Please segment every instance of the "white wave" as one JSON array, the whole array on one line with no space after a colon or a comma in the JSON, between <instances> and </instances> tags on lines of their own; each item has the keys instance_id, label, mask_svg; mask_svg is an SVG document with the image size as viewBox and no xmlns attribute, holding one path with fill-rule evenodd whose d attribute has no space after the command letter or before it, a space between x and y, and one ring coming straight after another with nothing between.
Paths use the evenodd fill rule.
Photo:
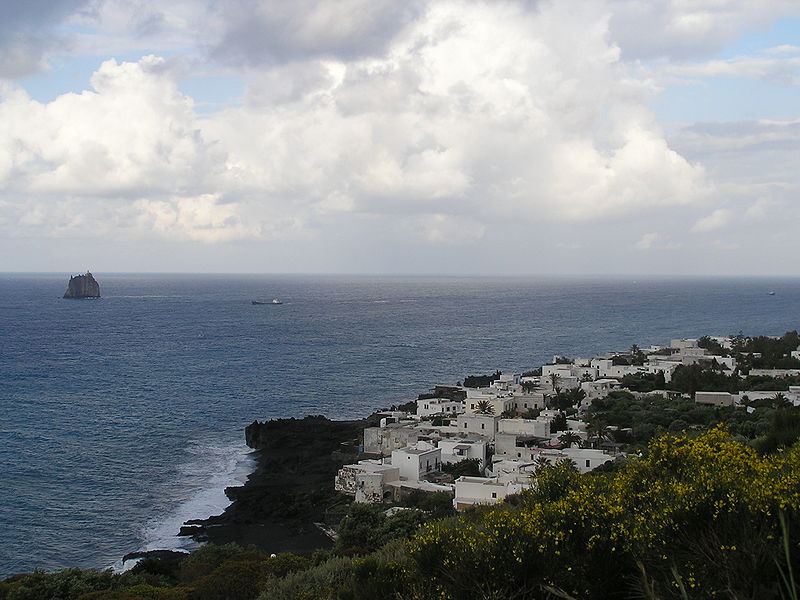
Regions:
<instances>
[{"instance_id":1,"label":"white wave","mask_svg":"<svg viewBox=\"0 0 800 600\"><path fill-rule=\"evenodd\" d=\"M190 538L177 536L181 526L189 519L203 519L222 513L231 503L224 492L226 487L242 485L255 468L254 452L242 443L232 444L201 442L193 442L188 449L189 458L177 468L179 474L171 493L185 497L164 513L147 523L140 534L141 544L138 551L162 550L191 551L199 546ZM111 567L118 573L133 567L138 561L134 559L124 562L120 559Z\"/></svg>"}]
</instances>

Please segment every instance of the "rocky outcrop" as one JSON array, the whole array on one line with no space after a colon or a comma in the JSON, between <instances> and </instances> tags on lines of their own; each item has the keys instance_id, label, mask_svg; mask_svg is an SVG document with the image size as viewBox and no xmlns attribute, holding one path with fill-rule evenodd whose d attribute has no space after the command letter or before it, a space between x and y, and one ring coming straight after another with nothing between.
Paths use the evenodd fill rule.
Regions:
<instances>
[{"instance_id":1,"label":"rocky outcrop","mask_svg":"<svg viewBox=\"0 0 800 600\"><path fill-rule=\"evenodd\" d=\"M253 423L245 429L246 445L258 451L258 467L243 486L226 488L225 493L233 502L222 514L205 519L187 521L179 534L190 536L197 540L221 544L236 542L243 546L254 544L270 552L285 552L306 553L318 548L330 547L330 539L313 524L324 520L325 509L341 501L341 497L333 488L334 479L341 466L358 461L358 447L363 428L377 423L378 417L351 421L332 421L320 416L297 419L281 419Z\"/></svg>"},{"instance_id":2,"label":"rocky outcrop","mask_svg":"<svg viewBox=\"0 0 800 600\"><path fill-rule=\"evenodd\" d=\"M100 298L100 288L98 283L90 272L87 271L85 275L79 275L71 277L66 291L63 298L70 299L93 298Z\"/></svg>"}]
</instances>

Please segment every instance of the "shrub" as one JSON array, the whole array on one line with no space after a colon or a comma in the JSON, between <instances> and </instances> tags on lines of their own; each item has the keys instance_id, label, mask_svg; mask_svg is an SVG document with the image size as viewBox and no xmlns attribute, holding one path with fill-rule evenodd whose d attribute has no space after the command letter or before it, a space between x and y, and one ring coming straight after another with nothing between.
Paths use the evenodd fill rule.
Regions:
<instances>
[{"instance_id":1,"label":"shrub","mask_svg":"<svg viewBox=\"0 0 800 600\"><path fill-rule=\"evenodd\" d=\"M8 600L73 600L84 594L100 590L109 590L114 588L118 580L119 575L114 575L111 570L101 571L82 571L76 568L60 570L50 574L39 571L15 577L7 595Z\"/></svg>"},{"instance_id":2,"label":"shrub","mask_svg":"<svg viewBox=\"0 0 800 600\"><path fill-rule=\"evenodd\" d=\"M424 525L408 545L422 577L434 586L431 594L444 599L515 598L547 598L554 589L582 600L642 597L675 598L777 598L781 595L779 565L786 572L800 573L797 508L800 504L800 445L764 458L719 428L699 436L663 436L651 442L643 459L629 459L618 472L581 475L565 464L539 471L536 488L502 505L466 512L458 517ZM785 564L778 515L785 514L792 564Z\"/></svg>"}]
</instances>

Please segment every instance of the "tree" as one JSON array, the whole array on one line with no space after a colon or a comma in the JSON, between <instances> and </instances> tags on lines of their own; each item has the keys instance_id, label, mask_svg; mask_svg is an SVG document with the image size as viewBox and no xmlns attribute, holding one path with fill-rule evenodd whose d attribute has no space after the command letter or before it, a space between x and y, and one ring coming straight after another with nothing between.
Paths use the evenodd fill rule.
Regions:
<instances>
[{"instance_id":1,"label":"tree","mask_svg":"<svg viewBox=\"0 0 800 600\"><path fill-rule=\"evenodd\" d=\"M573 431L567 431L558 437L559 441L566 447L570 447L574 444L580 444L581 438L578 434Z\"/></svg>"},{"instance_id":2,"label":"tree","mask_svg":"<svg viewBox=\"0 0 800 600\"><path fill-rule=\"evenodd\" d=\"M552 373L547 377L550 381L552 389L557 393L560 390L559 385L561 377L556 373Z\"/></svg>"},{"instance_id":3,"label":"tree","mask_svg":"<svg viewBox=\"0 0 800 600\"><path fill-rule=\"evenodd\" d=\"M567 428L566 416L563 412L559 412L557 416L553 420L551 423L551 434L559 431L565 431Z\"/></svg>"},{"instance_id":4,"label":"tree","mask_svg":"<svg viewBox=\"0 0 800 600\"><path fill-rule=\"evenodd\" d=\"M792 406L791 402L787 399L786 395L781 392L777 392L772 398L774 408L784 408Z\"/></svg>"},{"instance_id":5,"label":"tree","mask_svg":"<svg viewBox=\"0 0 800 600\"><path fill-rule=\"evenodd\" d=\"M480 414L489 415L494 414L494 408L492 404L489 400L479 400L476 404L475 410L476 414Z\"/></svg>"},{"instance_id":6,"label":"tree","mask_svg":"<svg viewBox=\"0 0 800 600\"><path fill-rule=\"evenodd\" d=\"M631 357L631 364L636 365L643 365L646 357L643 351L635 343L629 348L629 353Z\"/></svg>"}]
</instances>

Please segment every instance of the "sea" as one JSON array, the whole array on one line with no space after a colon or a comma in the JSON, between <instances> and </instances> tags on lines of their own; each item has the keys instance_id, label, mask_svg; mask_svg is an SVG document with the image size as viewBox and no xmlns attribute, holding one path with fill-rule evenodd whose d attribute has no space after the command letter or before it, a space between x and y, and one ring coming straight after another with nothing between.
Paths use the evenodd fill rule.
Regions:
<instances>
[{"instance_id":1,"label":"sea","mask_svg":"<svg viewBox=\"0 0 800 600\"><path fill-rule=\"evenodd\" d=\"M191 542L175 536L184 520L219 514L228 503L224 488L242 483L255 465L244 441L244 427L254 420L322 414L335 419L363 417L375 410L411 400L438 384L455 384L466 376L494 372L519 373L550 361L554 355L589 356L613 350L668 344L671 338L734 334L775 335L800 328L800 279L542 278L96 274L103 298L95 300L62 300L70 274L0 274L0 578L36 569L121 568L124 553L152 549L191 549Z\"/></svg>"}]
</instances>

